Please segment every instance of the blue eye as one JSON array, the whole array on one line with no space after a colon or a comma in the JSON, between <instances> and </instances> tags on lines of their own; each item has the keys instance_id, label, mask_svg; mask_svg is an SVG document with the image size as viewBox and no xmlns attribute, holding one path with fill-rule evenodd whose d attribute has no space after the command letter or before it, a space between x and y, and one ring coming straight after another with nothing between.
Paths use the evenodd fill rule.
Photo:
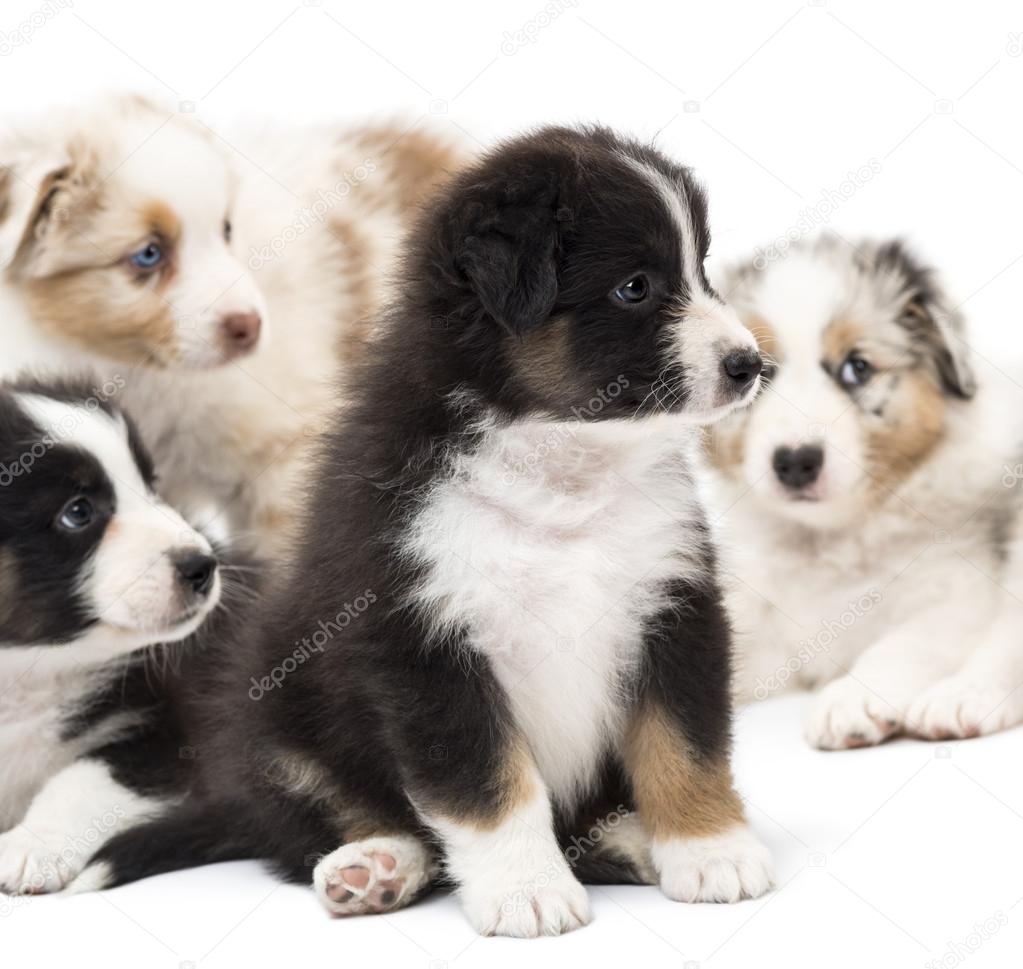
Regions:
<instances>
[{"instance_id":1,"label":"blue eye","mask_svg":"<svg viewBox=\"0 0 1023 969\"><path fill-rule=\"evenodd\" d=\"M133 266L139 269L147 270L154 268L160 264L164 258L164 254L160 245L155 242L151 242L141 249L131 255L130 260Z\"/></svg>"},{"instance_id":2,"label":"blue eye","mask_svg":"<svg viewBox=\"0 0 1023 969\"><path fill-rule=\"evenodd\" d=\"M839 381L846 387L856 387L865 384L871 377L874 371L870 364L864 359L852 353L844 362L839 373Z\"/></svg>"}]
</instances>

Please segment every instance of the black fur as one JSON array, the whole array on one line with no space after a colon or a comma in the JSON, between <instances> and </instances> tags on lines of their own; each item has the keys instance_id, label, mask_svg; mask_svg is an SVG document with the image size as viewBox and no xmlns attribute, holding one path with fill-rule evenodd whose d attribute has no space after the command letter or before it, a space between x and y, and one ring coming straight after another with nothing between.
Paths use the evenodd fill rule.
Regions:
<instances>
[{"instance_id":1,"label":"black fur","mask_svg":"<svg viewBox=\"0 0 1023 969\"><path fill-rule=\"evenodd\" d=\"M420 224L409 247L401 290L364 368L351 379L357 400L327 437L292 579L281 587L227 651L225 668L207 703L207 725L196 740L198 775L193 805L110 843L97 857L110 867L113 884L188 864L252 855L270 859L286 876L308 880L316 861L369 823L429 838L408 798L437 809L486 816L501 799L501 760L513 726L509 704L485 657L465 647L466 630L440 635L405 600L421 573L400 551L404 529L453 453L476 448L483 413L508 421L538 413L557 418L577 417L599 387L621 380L629 390L602 408L595 419L644 415L667 366L662 329L689 297L689 287L707 282L683 279L679 232L658 196L627 159L653 164L689 203L701 267L708 243L703 195L685 168L603 129L580 131L555 128L508 143L455 181ZM709 560L705 585L675 589L671 608L651 624L648 661L632 694L652 692L677 711L678 723L698 754L713 758L728 749L728 631ZM296 664L278 686L263 687L327 618L352 613L352 603L371 594L374 599L317 653ZM575 816L559 819L566 837L605 803L629 802L629 788L611 752L602 791ZM560 323L565 333L542 380L523 365L527 344ZM610 295L639 271L647 275L654 296L642 305L617 304ZM314 765L323 783L294 789L280 775L280 763L297 758ZM629 881L636 877L624 859L602 858L581 866L597 880ZM668 410L686 406L686 374L675 367Z\"/></svg>"}]
</instances>

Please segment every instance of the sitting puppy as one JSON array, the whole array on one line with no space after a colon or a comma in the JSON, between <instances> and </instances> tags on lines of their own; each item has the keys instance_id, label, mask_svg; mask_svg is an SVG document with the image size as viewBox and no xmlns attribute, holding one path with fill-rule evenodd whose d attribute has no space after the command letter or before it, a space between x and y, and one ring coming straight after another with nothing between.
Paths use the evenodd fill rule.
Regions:
<instances>
[{"instance_id":1,"label":"sitting puppy","mask_svg":"<svg viewBox=\"0 0 1023 969\"><path fill-rule=\"evenodd\" d=\"M898 242L867 242L856 249L830 237L796 246L783 261L763 267L741 266L721 286L770 359L768 388L751 410L712 429L712 458L724 476L719 496L740 652L740 695L761 698L787 685L822 688L812 701L805 731L811 743L826 750L873 744L900 732L935 737L994 731L1020 721L1023 703L1010 695L1023 677L1007 673L1020 631L990 627L991 616L1011 605L1001 587L1016 499L1000 480L1007 461L1005 421L990 393L978 393L960 318L934 275ZM967 683L957 677L964 665L973 670Z\"/></svg>"},{"instance_id":2,"label":"sitting puppy","mask_svg":"<svg viewBox=\"0 0 1023 969\"><path fill-rule=\"evenodd\" d=\"M88 365L123 385L120 399L137 421L155 456L162 492L184 514L205 520L211 508L228 510L222 530L268 557L285 548L311 441L335 397L337 376L358 354L410 213L458 158L458 152L433 133L376 127L230 132L230 144L199 121L138 98L121 98L25 127L20 137L0 144L0 375L14 376L26 368Z\"/></svg>"},{"instance_id":3,"label":"sitting puppy","mask_svg":"<svg viewBox=\"0 0 1023 969\"><path fill-rule=\"evenodd\" d=\"M0 832L0 891L45 891L60 888L83 867L92 848L167 802L158 796L157 773L174 767L177 750L161 764L139 756L141 740L151 728L166 733L166 723L152 725L152 687L123 658L151 644L182 639L195 631L221 598L221 579L209 543L152 492L152 464L131 423L105 400L103 392L82 386L24 382L0 387Z\"/></svg>"},{"instance_id":4,"label":"sitting puppy","mask_svg":"<svg viewBox=\"0 0 1023 969\"><path fill-rule=\"evenodd\" d=\"M729 628L718 591L714 553L687 459L702 425L751 400L762 364L752 337L710 287L702 269L708 244L704 196L686 168L606 130L547 129L500 146L457 180L421 224L408 251L403 295L393 306L357 382L357 399L328 440L293 577L231 650L233 671L212 707L201 766L204 802L112 842L77 887L103 886L194 862L260 854L294 878L312 880L326 908L338 915L385 911L407 903L430 884L439 860L479 933L528 937L558 934L590 921L588 899L566 856L565 845L611 815L615 822L592 857L575 858L578 873L656 882L672 900L732 901L761 894L770 885L769 858L747 825L730 773Z\"/></svg>"}]
</instances>

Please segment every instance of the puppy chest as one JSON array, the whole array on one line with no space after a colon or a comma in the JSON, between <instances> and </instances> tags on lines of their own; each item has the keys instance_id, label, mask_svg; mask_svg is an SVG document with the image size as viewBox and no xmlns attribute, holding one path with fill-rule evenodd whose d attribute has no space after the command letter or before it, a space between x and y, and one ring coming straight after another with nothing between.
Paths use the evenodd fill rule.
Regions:
<instances>
[{"instance_id":1,"label":"puppy chest","mask_svg":"<svg viewBox=\"0 0 1023 969\"><path fill-rule=\"evenodd\" d=\"M625 476L606 455L567 450L549 459L542 469L519 475L503 454L482 453L437 487L412 529L416 556L427 565L417 597L435 622L467 631L471 647L487 656L548 786L558 800L568 805L588 787L605 751L618 743L623 726L623 693L642 658L644 622L664 606L665 590L672 580L700 568L689 531L695 528L691 498L684 482L653 455Z\"/></svg>"}]
</instances>

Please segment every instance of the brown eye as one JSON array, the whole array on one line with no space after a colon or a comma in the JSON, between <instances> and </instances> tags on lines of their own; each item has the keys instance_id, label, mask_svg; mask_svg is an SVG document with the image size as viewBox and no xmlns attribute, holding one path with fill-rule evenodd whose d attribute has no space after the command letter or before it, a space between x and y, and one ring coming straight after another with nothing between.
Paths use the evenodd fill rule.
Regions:
<instances>
[{"instance_id":1,"label":"brown eye","mask_svg":"<svg viewBox=\"0 0 1023 969\"><path fill-rule=\"evenodd\" d=\"M639 275L629 280L614 291L614 297L622 302L633 304L641 302L649 295L649 282L646 276Z\"/></svg>"}]
</instances>

